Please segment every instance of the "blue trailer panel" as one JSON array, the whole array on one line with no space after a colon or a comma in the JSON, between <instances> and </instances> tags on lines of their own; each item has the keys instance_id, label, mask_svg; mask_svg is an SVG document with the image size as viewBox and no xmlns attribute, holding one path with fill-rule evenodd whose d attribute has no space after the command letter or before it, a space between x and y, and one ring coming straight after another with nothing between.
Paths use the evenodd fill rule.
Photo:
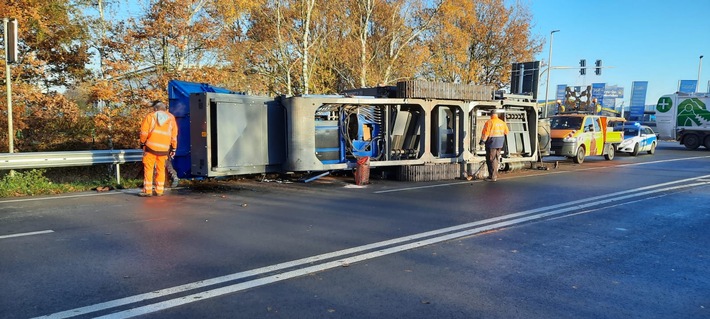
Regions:
<instances>
[{"instance_id":1,"label":"blue trailer panel","mask_svg":"<svg viewBox=\"0 0 710 319\"><path fill-rule=\"evenodd\" d=\"M169 110L176 118L178 126L178 146L175 157L173 160L173 165L180 178L191 177L190 132L190 94L209 92L236 94L244 94L237 92L203 83L198 83L175 80L170 80L168 84Z\"/></svg>"}]
</instances>

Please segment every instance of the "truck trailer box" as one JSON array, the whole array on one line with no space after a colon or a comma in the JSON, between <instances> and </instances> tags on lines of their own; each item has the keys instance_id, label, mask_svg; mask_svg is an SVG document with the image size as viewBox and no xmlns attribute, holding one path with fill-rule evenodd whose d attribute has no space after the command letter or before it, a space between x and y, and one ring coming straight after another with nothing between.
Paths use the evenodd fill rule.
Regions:
<instances>
[{"instance_id":1,"label":"truck trailer box","mask_svg":"<svg viewBox=\"0 0 710 319\"><path fill-rule=\"evenodd\" d=\"M690 149L695 149L702 145L710 150L710 111L707 107L710 102L710 93L677 93L665 95L659 98L656 108L657 112L656 114L657 130L661 139L675 139Z\"/></svg>"}]
</instances>

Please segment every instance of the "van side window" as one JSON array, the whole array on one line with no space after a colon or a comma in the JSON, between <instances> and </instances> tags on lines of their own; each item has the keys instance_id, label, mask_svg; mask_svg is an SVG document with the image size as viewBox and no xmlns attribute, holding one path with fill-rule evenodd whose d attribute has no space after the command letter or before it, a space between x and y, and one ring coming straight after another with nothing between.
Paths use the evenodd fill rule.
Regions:
<instances>
[{"instance_id":1,"label":"van side window","mask_svg":"<svg viewBox=\"0 0 710 319\"><path fill-rule=\"evenodd\" d=\"M596 132L600 132L601 130L601 122L600 124L601 118L596 118L593 120L594 124L594 131Z\"/></svg>"},{"instance_id":2,"label":"van side window","mask_svg":"<svg viewBox=\"0 0 710 319\"><path fill-rule=\"evenodd\" d=\"M593 132L594 130L594 126L595 122L592 117L586 117L584 123L584 132Z\"/></svg>"}]
</instances>

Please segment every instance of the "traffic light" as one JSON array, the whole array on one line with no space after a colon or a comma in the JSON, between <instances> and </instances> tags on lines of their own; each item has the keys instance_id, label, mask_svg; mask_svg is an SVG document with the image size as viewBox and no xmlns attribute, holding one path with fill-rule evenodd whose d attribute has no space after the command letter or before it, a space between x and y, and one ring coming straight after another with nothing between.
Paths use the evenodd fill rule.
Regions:
<instances>
[{"instance_id":1,"label":"traffic light","mask_svg":"<svg viewBox=\"0 0 710 319\"><path fill-rule=\"evenodd\" d=\"M597 75L601 75L602 64L602 60L596 60L595 65L596 66L595 70L595 74Z\"/></svg>"},{"instance_id":2,"label":"traffic light","mask_svg":"<svg viewBox=\"0 0 710 319\"><path fill-rule=\"evenodd\" d=\"M579 63L580 65L580 75L585 75L586 73L586 61L585 59L581 59Z\"/></svg>"},{"instance_id":3,"label":"traffic light","mask_svg":"<svg viewBox=\"0 0 710 319\"><path fill-rule=\"evenodd\" d=\"M6 59L7 63L17 63L17 19L10 19L6 24L7 35L6 48Z\"/></svg>"}]
</instances>

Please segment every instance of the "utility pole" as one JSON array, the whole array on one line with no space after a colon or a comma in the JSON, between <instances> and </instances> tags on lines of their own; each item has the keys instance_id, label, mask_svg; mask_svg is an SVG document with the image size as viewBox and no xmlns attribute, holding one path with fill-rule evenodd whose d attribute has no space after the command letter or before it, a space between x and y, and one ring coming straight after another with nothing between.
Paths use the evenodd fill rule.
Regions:
<instances>
[{"instance_id":1,"label":"utility pole","mask_svg":"<svg viewBox=\"0 0 710 319\"><path fill-rule=\"evenodd\" d=\"M700 83L701 77L702 63L703 55L700 55L699 60L698 75L696 89L696 93L700 92ZM710 88L708 88L709 93L710 92Z\"/></svg>"},{"instance_id":2,"label":"utility pole","mask_svg":"<svg viewBox=\"0 0 710 319\"><path fill-rule=\"evenodd\" d=\"M551 59L552 55L552 47L554 35L554 33L561 31L559 30L554 30L550 32L550 39L548 57L548 66L546 84L545 96L544 107L543 115L546 119L548 112L547 104L548 102L548 95L549 87L550 75L552 67Z\"/></svg>"},{"instance_id":3,"label":"utility pole","mask_svg":"<svg viewBox=\"0 0 710 319\"><path fill-rule=\"evenodd\" d=\"M8 126L8 153L14 153L14 138L12 106L11 91L11 73L10 64L16 62L17 58L17 19L3 18L4 30L5 58L6 58L5 69L5 75L7 98Z\"/></svg>"}]
</instances>

